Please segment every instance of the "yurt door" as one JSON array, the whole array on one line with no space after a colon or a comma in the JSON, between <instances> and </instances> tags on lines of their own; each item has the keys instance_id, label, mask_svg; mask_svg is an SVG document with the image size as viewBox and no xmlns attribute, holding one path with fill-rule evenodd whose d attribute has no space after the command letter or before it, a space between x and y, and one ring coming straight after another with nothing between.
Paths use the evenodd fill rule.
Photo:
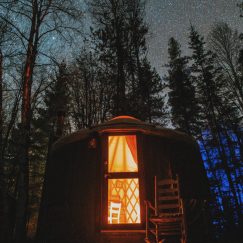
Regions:
<instances>
[{"instance_id":1,"label":"yurt door","mask_svg":"<svg viewBox=\"0 0 243 243\"><path fill-rule=\"evenodd\" d=\"M104 163L104 177L103 204L104 202L103 208L105 217L104 222L107 225L136 224L141 223L140 208L139 181L139 171L137 151L137 136L133 134L127 135L109 135L107 138L107 150Z\"/></svg>"}]
</instances>

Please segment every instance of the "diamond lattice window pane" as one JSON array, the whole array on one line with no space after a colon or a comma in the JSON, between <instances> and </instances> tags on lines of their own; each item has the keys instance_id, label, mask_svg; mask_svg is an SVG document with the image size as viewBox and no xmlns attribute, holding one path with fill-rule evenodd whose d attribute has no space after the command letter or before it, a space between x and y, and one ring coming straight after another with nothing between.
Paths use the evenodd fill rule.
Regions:
<instances>
[{"instance_id":1,"label":"diamond lattice window pane","mask_svg":"<svg viewBox=\"0 0 243 243\"><path fill-rule=\"evenodd\" d=\"M108 182L108 224L128 224L139 223L141 222L140 217L140 212L139 189L139 180L136 178L130 178L126 179L109 179ZM112 210L113 205L118 205L116 209ZM118 211L114 214L114 210ZM120 210L118 209L120 204Z\"/></svg>"}]
</instances>

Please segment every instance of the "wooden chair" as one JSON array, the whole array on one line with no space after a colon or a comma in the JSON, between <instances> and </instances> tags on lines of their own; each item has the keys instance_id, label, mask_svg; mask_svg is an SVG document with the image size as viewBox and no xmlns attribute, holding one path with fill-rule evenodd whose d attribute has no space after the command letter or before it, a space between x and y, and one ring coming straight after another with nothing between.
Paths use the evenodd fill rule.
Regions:
<instances>
[{"instance_id":1,"label":"wooden chair","mask_svg":"<svg viewBox=\"0 0 243 243\"><path fill-rule=\"evenodd\" d=\"M120 222L120 215L121 207L121 203L119 203L111 202L110 205L110 211L109 209L110 214L108 218L109 223L112 224L113 222L113 220L117 220L118 225Z\"/></svg>"},{"instance_id":2,"label":"wooden chair","mask_svg":"<svg viewBox=\"0 0 243 243\"><path fill-rule=\"evenodd\" d=\"M155 237L156 243L163 242L166 238L171 237L180 237L181 243L186 243L187 236L186 233L186 228L184 211L182 199L180 198L180 194L178 176L174 179L157 180L156 175L154 179L155 205L153 206L150 201L145 201L146 211L146 235L145 242L151 242L149 238L150 234L151 234Z\"/></svg>"}]
</instances>

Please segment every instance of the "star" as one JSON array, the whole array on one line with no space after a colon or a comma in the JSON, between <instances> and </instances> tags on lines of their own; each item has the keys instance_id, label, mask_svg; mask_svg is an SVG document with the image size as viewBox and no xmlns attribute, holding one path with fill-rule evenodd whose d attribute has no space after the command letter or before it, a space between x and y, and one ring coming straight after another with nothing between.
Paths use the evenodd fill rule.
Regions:
<instances>
[{"instance_id":1,"label":"star","mask_svg":"<svg viewBox=\"0 0 243 243\"><path fill-rule=\"evenodd\" d=\"M233 29L243 34L243 18L240 18L240 12L237 6L238 1L234 0L159 0L148 0L146 7L146 16L145 20L149 27L149 38L147 39L148 49L148 56L151 63L157 70L162 77L166 74L163 65L167 63L168 59L167 55L168 41L170 37L174 37L181 44L182 54L190 55L190 51L187 44L189 40L188 39L190 24L194 25L199 32L206 38L213 24L217 22L225 22Z\"/></svg>"}]
</instances>

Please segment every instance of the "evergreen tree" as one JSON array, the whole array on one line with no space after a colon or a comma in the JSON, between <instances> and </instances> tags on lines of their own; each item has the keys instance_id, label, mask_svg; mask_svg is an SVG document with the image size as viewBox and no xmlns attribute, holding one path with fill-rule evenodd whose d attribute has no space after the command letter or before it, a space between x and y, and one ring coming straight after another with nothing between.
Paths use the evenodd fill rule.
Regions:
<instances>
[{"instance_id":1,"label":"evergreen tree","mask_svg":"<svg viewBox=\"0 0 243 243\"><path fill-rule=\"evenodd\" d=\"M28 215L27 230L29 238L35 236L38 217L39 206L40 206L46 163L48 163L48 159L51 146L58 138L68 133L68 127L65 118L68 114L69 104L68 83L69 79L66 65L63 61L58 67L56 75L50 82L50 86L46 89L42 105L38 108L32 120L31 133L30 148L29 181L29 194Z\"/></svg>"},{"instance_id":2,"label":"evergreen tree","mask_svg":"<svg viewBox=\"0 0 243 243\"><path fill-rule=\"evenodd\" d=\"M144 13L144 3L140 0L133 1L128 1L128 18L129 42L128 47L129 45L128 58L127 66L128 76L128 85L130 92L134 99L136 99L136 88L139 84L139 80L142 78L141 69L142 63L146 53L147 48L146 47L146 41L145 37L148 33L148 29L143 19Z\"/></svg>"},{"instance_id":3,"label":"evergreen tree","mask_svg":"<svg viewBox=\"0 0 243 243\"><path fill-rule=\"evenodd\" d=\"M126 96L125 98L126 86L125 63L127 63L128 57L128 39L127 16L127 1L117 0L92 0L90 4L91 10L92 15L95 23L96 29L93 33L94 40L96 49L100 54L99 58L102 62L107 73L109 73L110 79L110 84L112 85L113 93L112 102L113 100L112 111L112 115L118 115L126 113Z\"/></svg>"},{"instance_id":4,"label":"evergreen tree","mask_svg":"<svg viewBox=\"0 0 243 243\"><path fill-rule=\"evenodd\" d=\"M239 3L236 5L239 7L240 13L240 17L243 17L243 2Z\"/></svg>"},{"instance_id":5,"label":"evergreen tree","mask_svg":"<svg viewBox=\"0 0 243 243\"><path fill-rule=\"evenodd\" d=\"M195 96L195 89L192 83L192 79L189 68L187 67L188 63L188 57L182 57L179 43L173 38L170 38L168 51L169 53L168 75L166 79L169 84L170 91L168 92L169 96L169 103L171 108L171 112L173 125L177 128L181 129L189 134L196 136L198 135L200 127L199 118L199 108Z\"/></svg>"},{"instance_id":6,"label":"evergreen tree","mask_svg":"<svg viewBox=\"0 0 243 243\"><path fill-rule=\"evenodd\" d=\"M44 100L44 107L38 109L39 116L37 124L42 125L42 130L46 132L46 134L53 134L55 140L60 137L68 133L68 129L67 120L65 123L65 118L69 113L69 93L68 89L69 79L66 63L62 62L58 67L58 71L55 78L53 78L51 84L45 93Z\"/></svg>"},{"instance_id":7,"label":"evergreen tree","mask_svg":"<svg viewBox=\"0 0 243 243\"><path fill-rule=\"evenodd\" d=\"M162 125L165 125L167 121L166 112L164 109L165 105L165 97L163 96L164 88L165 88L160 77L156 71L156 70L151 68L150 64L146 58L140 63L140 78L137 85L134 90L130 93L131 97L128 96L129 103L128 108L129 114L133 115L138 118L144 121L153 122L158 123Z\"/></svg>"},{"instance_id":8,"label":"evergreen tree","mask_svg":"<svg viewBox=\"0 0 243 243\"><path fill-rule=\"evenodd\" d=\"M108 75L105 76L108 78L107 84L110 85L112 91L111 114L114 115L128 114L133 115L143 120L151 120L161 115L163 108L162 98L160 94L162 87L159 78L146 59L146 43L145 38L148 30L143 20L144 2L141 0L129 1L131 0L93 0L90 5L95 22L96 29L93 33L94 45L99 57L100 64ZM156 105L161 106L159 111ZM146 95L145 92L152 92ZM146 74L147 81L144 76Z\"/></svg>"},{"instance_id":9,"label":"evergreen tree","mask_svg":"<svg viewBox=\"0 0 243 243\"><path fill-rule=\"evenodd\" d=\"M237 173L230 160L227 145L227 125L224 120L222 108L228 106L224 102L222 95L224 79L219 69L214 66L214 57L210 51L206 51L205 47L205 43L203 39L193 27L191 27L190 37L190 41L189 45L192 50L193 70L194 72L197 95L200 105L201 111L201 115L203 119L202 134L201 139L205 145L207 151L211 154L209 164L211 164L211 168L214 172L210 171L208 172L218 174L217 181L215 182L211 181L213 187L214 187L213 183L217 183L221 184L220 192L221 200L220 198L221 204L216 206L224 208L224 224L226 231L230 232L230 228L239 223L241 216L239 204L240 200L240 196L235 178L238 178ZM224 192L226 189L227 193Z\"/></svg>"}]
</instances>

